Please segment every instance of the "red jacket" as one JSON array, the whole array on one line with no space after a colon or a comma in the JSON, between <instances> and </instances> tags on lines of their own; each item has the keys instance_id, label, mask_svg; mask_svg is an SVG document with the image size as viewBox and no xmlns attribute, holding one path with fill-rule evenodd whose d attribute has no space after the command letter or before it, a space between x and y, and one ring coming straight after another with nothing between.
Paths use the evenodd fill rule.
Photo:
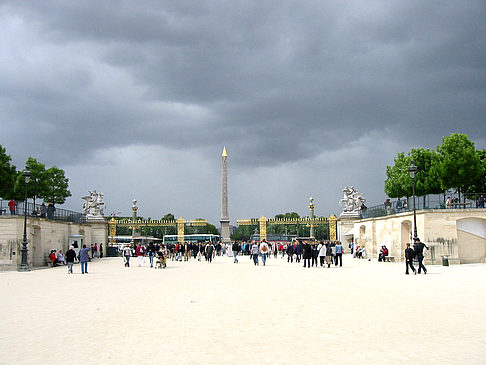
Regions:
<instances>
[{"instance_id":1,"label":"red jacket","mask_svg":"<svg viewBox=\"0 0 486 365\"><path fill-rule=\"evenodd\" d=\"M139 245L136 250L136 256L144 256L144 253L145 251L143 246Z\"/></svg>"}]
</instances>

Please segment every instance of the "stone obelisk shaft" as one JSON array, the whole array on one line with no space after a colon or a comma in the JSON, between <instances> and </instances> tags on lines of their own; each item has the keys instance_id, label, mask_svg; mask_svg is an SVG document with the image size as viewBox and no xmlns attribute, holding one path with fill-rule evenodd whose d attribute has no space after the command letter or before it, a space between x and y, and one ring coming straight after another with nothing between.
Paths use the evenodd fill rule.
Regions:
<instances>
[{"instance_id":1,"label":"stone obelisk shaft","mask_svg":"<svg viewBox=\"0 0 486 365\"><path fill-rule=\"evenodd\" d=\"M221 238L222 242L231 242L230 235L229 222L230 222L229 218L228 209L228 194L227 171L227 152L224 146L222 154L222 182L221 189L222 187L221 194L222 201L221 210L221 221L220 219L221 227Z\"/></svg>"}]
</instances>

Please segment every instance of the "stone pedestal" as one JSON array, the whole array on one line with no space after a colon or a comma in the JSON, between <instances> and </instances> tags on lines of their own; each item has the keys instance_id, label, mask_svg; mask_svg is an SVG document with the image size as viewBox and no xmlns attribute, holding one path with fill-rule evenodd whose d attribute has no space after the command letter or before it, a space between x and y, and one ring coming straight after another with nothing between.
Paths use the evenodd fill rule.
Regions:
<instances>
[{"instance_id":1,"label":"stone pedestal","mask_svg":"<svg viewBox=\"0 0 486 365\"><path fill-rule=\"evenodd\" d=\"M350 252L349 245L352 241L356 248L357 237L347 232L355 233L352 231L354 226L354 222L359 219L359 215L355 214L348 214L342 213L340 216L339 223L340 233L339 235L343 246L346 252Z\"/></svg>"},{"instance_id":2,"label":"stone pedestal","mask_svg":"<svg viewBox=\"0 0 486 365\"><path fill-rule=\"evenodd\" d=\"M90 242L86 242L91 245L97 243L98 245L98 250L101 243L103 244L103 248L106 250L108 239L108 225L106 221L104 220L101 221L98 220L94 221L89 221L88 224L90 225L91 229L91 233Z\"/></svg>"}]
</instances>

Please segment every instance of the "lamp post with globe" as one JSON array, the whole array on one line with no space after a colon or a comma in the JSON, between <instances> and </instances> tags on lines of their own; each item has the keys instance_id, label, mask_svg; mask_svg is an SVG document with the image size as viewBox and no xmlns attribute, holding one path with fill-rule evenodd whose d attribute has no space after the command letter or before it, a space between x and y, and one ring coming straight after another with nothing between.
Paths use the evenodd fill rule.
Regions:
<instances>
[{"instance_id":1,"label":"lamp post with globe","mask_svg":"<svg viewBox=\"0 0 486 365\"><path fill-rule=\"evenodd\" d=\"M28 244L27 239L27 233L26 229L27 221L27 185L29 181L32 174L31 173L27 167L23 172L22 175L24 179L25 184L24 185L24 228L22 245L21 254L21 264L18 271L29 271L27 259L27 251L28 253L27 244Z\"/></svg>"},{"instance_id":2,"label":"lamp post with globe","mask_svg":"<svg viewBox=\"0 0 486 365\"><path fill-rule=\"evenodd\" d=\"M417 229L416 214L415 195L415 180L416 174L418 170L417 166L415 165L413 159L410 166L408 169L409 174L412 179L412 183L413 203L414 223L414 239L417 238Z\"/></svg>"}]
</instances>

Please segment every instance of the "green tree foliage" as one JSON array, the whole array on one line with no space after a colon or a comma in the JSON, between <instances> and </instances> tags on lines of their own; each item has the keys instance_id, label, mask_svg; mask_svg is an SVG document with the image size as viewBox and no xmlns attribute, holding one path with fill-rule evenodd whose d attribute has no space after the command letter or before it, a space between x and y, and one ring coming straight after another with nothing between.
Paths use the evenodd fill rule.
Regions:
<instances>
[{"instance_id":1,"label":"green tree foliage","mask_svg":"<svg viewBox=\"0 0 486 365\"><path fill-rule=\"evenodd\" d=\"M395 198L408 197L412 196L412 180L408 170L413 160L418 169L415 180L416 185L415 188L416 195L419 196L430 194L437 194L442 192L439 174L439 156L435 151L427 149L420 148L418 149L412 149L410 153L406 156L403 152L397 154L394 166L387 166L385 185L385 193L391 198Z\"/></svg>"},{"instance_id":2,"label":"green tree foliage","mask_svg":"<svg viewBox=\"0 0 486 365\"><path fill-rule=\"evenodd\" d=\"M480 157L476 150L473 142L469 140L467 135L454 133L449 136L443 138L442 143L437 148L440 158L438 173L440 178L442 189L445 190L452 188L456 189L459 193L469 190L480 177L482 172L482 167Z\"/></svg>"},{"instance_id":3,"label":"green tree foliage","mask_svg":"<svg viewBox=\"0 0 486 365\"><path fill-rule=\"evenodd\" d=\"M67 197L71 196L71 193L68 189L68 179L65 175L64 170L58 168L54 166L46 170L46 188L39 197L43 198L44 201L59 204L63 204Z\"/></svg>"},{"instance_id":4,"label":"green tree foliage","mask_svg":"<svg viewBox=\"0 0 486 365\"><path fill-rule=\"evenodd\" d=\"M14 198L14 188L16 179L18 174L15 166L11 164L11 156L6 154L6 149L0 145L0 198L5 199L9 199Z\"/></svg>"},{"instance_id":5,"label":"green tree foliage","mask_svg":"<svg viewBox=\"0 0 486 365\"><path fill-rule=\"evenodd\" d=\"M478 150L477 153L480 161L481 167L481 172L477 179L466 189L466 193L470 194L471 193L486 193L486 150ZM471 198L475 198L473 197L471 196Z\"/></svg>"},{"instance_id":6,"label":"green tree foliage","mask_svg":"<svg viewBox=\"0 0 486 365\"><path fill-rule=\"evenodd\" d=\"M45 195L48 187L47 182L48 184L46 172L45 165L37 161L35 158L29 157L25 165L29 170L31 174L30 182L27 185L27 198L32 198L35 202L38 197ZM22 196L23 200L25 184L24 178L20 172L17 177L15 185L15 190L18 196Z\"/></svg>"},{"instance_id":7,"label":"green tree foliage","mask_svg":"<svg viewBox=\"0 0 486 365\"><path fill-rule=\"evenodd\" d=\"M388 197L395 198L400 198L404 196L411 196L412 194L411 179L409 175L408 171L411 161L410 156L405 156L406 153L400 152L394 160L395 164L392 166L387 166L386 171L387 178L385 181L385 185L384 190Z\"/></svg>"}]
</instances>

